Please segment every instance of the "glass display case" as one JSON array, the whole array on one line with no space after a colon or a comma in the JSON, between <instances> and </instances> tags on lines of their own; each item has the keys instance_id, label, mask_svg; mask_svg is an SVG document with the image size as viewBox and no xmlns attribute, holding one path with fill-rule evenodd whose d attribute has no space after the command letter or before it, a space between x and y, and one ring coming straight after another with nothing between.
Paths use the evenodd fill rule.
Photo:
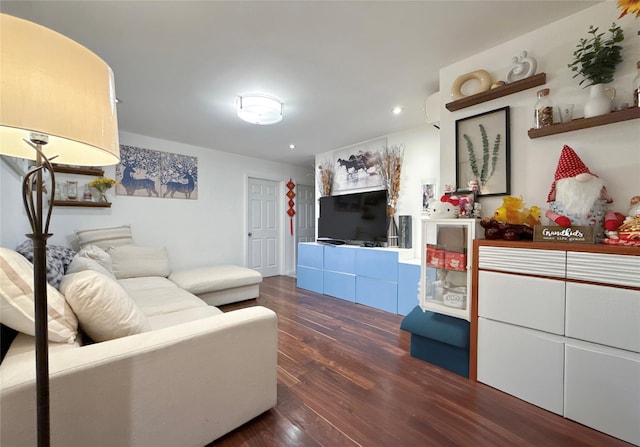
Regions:
<instances>
[{"instance_id":1,"label":"glass display case","mask_svg":"<svg viewBox=\"0 0 640 447\"><path fill-rule=\"evenodd\" d=\"M422 309L455 317L470 320L473 242L475 238L484 234L477 219L431 219L423 218L421 222L421 274L419 296L419 304Z\"/></svg>"}]
</instances>

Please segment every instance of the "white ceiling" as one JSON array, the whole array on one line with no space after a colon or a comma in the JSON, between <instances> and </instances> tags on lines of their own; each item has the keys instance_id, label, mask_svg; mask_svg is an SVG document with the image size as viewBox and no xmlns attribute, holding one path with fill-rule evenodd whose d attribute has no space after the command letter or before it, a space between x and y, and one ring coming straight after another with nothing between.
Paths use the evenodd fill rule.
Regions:
<instances>
[{"instance_id":1,"label":"white ceiling","mask_svg":"<svg viewBox=\"0 0 640 447\"><path fill-rule=\"evenodd\" d=\"M118 107L119 128L123 131L219 150L311 167L316 154L424 124L424 100L438 89L438 69L597 3L599 1L298 1L278 2L264 1L1 1L0 11L40 23L81 43L102 57L115 72L117 97L123 101ZM246 92L266 92L282 99L285 104L284 121L273 126L257 126L240 121L235 114L235 97ZM390 112L396 104L405 108L399 117Z\"/></svg>"}]
</instances>

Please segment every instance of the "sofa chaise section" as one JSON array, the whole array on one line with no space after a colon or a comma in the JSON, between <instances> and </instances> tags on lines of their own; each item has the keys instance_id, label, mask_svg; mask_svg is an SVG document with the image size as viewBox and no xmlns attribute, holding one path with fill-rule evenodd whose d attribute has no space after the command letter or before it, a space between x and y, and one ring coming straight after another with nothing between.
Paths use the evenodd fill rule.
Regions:
<instances>
[{"instance_id":1,"label":"sofa chaise section","mask_svg":"<svg viewBox=\"0 0 640 447\"><path fill-rule=\"evenodd\" d=\"M259 296L259 286L262 281L262 275L256 271L240 266L224 264L175 272L171 273L168 278L182 288L194 294L210 305L215 306L256 298Z\"/></svg>"},{"instance_id":2,"label":"sofa chaise section","mask_svg":"<svg viewBox=\"0 0 640 447\"><path fill-rule=\"evenodd\" d=\"M277 340L277 324L275 312L256 306L161 329L71 349L53 350L50 356L51 422L52 446L76 447L87 446L203 446L274 406L276 402ZM27 356L12 366L13 372L3 368L0 401L1 423L0 444L4 446L35 445L35 372L33 356Z\"/></svg>"},{"instance_id":3,"label":"sofa chaise section","mask_svg":"<svg viewBox=\"0 0 640 447\"><path fill-rule=\"evenodd\" d=\"M86 246L72 258L58 288L48 285L51 434L52 446L68 447L83 446L204 446L274 406L277 399L277 317L272 310L257 306L224 313L168 279L169 271L165 250L128 245L108 252L96 246ZM36 398L33 308L33 268L24 257L12 250L0 248L0 322L18 332L0 365L0 446L36 445Z\"/></svg>"}]
</instances>

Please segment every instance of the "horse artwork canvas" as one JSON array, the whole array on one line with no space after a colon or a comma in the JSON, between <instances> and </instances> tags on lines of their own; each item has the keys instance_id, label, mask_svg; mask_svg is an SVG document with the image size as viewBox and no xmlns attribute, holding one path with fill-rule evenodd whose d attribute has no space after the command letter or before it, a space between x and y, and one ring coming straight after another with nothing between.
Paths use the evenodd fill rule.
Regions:
<instances>
[{"instance_id":1,"label":"horse artwork canvas","mask_svg":"<svg viewBox=\"0 0 640 447\"><path fill-rule=\"evenodd\" d=\"M334 183L333 190L337 192L342 191L367 188L373 189L383 185L382 179L378 172L377 165L380 155L381 150L386 146L386 138L381 138L372 141L353 146L334 152L335 166Z\"/></svg>"},{"instance_id":2,"label":"horse artwork canvas","mask_svg":"<svg viewBox=\"0 0 640 447\"><path fill-rule=\"evenodd\" d=\"M197 200L197 157L169 153L131 146L120 145L121 162L116 167L116 178L118 182L116 189L116 195L186 199Z\"/></svg>"}]
</instances>

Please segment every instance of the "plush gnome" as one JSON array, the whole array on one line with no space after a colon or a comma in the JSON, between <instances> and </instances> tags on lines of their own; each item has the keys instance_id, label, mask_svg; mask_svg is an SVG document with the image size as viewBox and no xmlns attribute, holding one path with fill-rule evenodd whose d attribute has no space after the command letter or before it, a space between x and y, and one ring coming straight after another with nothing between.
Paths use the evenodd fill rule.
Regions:
<instances>
[{"instance_id":1,"label":"plush gnome","mask_svg":"<svg viewBox=\"0 0 640 447\"><path fill-rule=\"evenodd\" d=\"M597 175L593 174L577 155L571 147L565 145L562 150L555 174L547 200L549 207L546 216L556 224L564 227L572 225L588 225L595 226L596 237L600 238L604 236L603 227L605 211L605 205L613 200L607 195L604 183Z\"/></svg>"}]
</instances>

